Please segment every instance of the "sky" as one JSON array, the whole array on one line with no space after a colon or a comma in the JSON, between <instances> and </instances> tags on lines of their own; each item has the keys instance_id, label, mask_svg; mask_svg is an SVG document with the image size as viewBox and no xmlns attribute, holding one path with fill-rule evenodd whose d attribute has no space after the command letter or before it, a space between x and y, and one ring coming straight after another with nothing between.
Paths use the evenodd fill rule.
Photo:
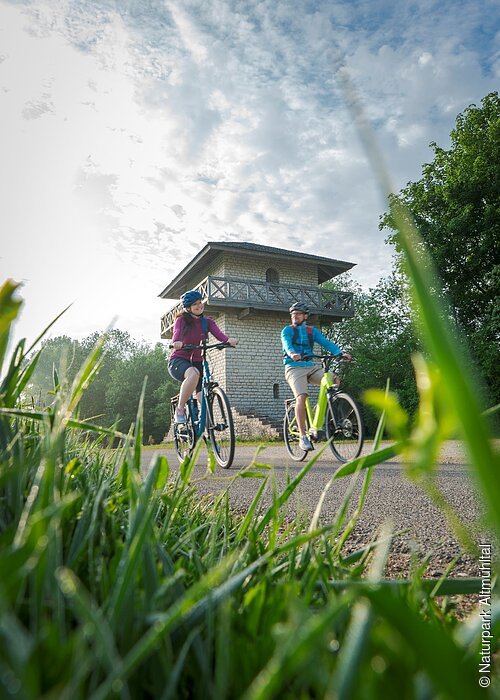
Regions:
<instances>
[{"instance_id":1,"label":"sky","mask_svg":"<svg viewBox=\"0 0 500 700\"><path fill-rule=\"evenodd\" d=\"M391 271L393 253L377 225L386 205L364 153L338 77L340 69L349 76L387 164L395 191L420 178L422 165L433 160L431 141L447 149L457 114L500 86L500 5L497 0L251 0L0 0L0 281L10 278L22 284L20 294L26 301L14 335L32 341L67 305L72 305L50 332L80 338L113 325L150 344L159 341L160 317L174 303L157 298L160 292L208 241L246 241L355 262L353 276L366 290Z\"/></svg>"}]
</instances>

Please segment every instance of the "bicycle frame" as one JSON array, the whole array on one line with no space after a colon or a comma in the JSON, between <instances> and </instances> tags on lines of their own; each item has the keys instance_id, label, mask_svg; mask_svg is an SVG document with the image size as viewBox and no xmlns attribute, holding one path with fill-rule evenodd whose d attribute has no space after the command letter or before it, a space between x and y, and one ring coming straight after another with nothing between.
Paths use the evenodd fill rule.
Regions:
<instances>
[{"instance_id":1,"label":"bicycle frame","mask_svg":"<svg viewBox=\"0 0 500 700\"><path fill-rule=\"evenodd\" d=\"M203 356L203 375L200 406L197 418L195 411L195 399L191 396L187 402L192 419L196 440L200 438L205 430L206 426L207 412L207 399L209 388L211 381L211 376L210 369L205 350Z\"/></svg>"},{"instance_id":2,"label":"bicycle frame","mask_svg":"<svg viewBox=\"0 0 500 700\"><path fill-rule=\"evenodd\" d=\"M320 430L324 423L328 405L328 389L333 388L337 386L333 379L332 373L328 370L327 370L321 380L318 398L315 408L313 409L310 402L309 396L306 397L305 406L310 427L316 430Z\"/></svg>"}]
</instances>

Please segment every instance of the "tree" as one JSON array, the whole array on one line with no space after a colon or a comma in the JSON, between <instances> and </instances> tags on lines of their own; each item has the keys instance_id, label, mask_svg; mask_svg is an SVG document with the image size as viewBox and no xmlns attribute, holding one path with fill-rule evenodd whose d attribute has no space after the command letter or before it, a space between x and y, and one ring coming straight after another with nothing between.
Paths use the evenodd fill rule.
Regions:
<instances>
[{"instance_id":1,"label":"tree","mask_svg":"<svg viewBox=\"0 0 500 700\"><path fill-rule=\"evenodd\" d=\"M167 354L165 348L158 342L153 349L146 346L138 347L134 354L115 365L110 376L110 381L106 390L106 411L108 416L113 416L119 419L118 428L123 431L127 431L136 418L139 400L144 382L147 376L146 389L143 410L143 425L144 441L149 443L150 437L156 443L160 442L168 431L170 416L170 400L178 390L178 385L171 380L167 371Z\"/></svg>"},{"instance_id":2,"label":"tree","mask_svg":"<svg viewBox=\"0 0 500 700\"><path fill-rule=\"evenodd\" d=\"M500 101L496 91L483 98L481 106L471 105L457 118L455 127L451 133L451 146L448 151L431 142L434 153L433 163L423 165L421 180L410 182L396 197L412 215L441 277L450 305L450 314L459 329L465 336L487 383L494 401L498 401L500 386L498 372L498 342L500 327L500 260L498 243L500 237ZM381 217L380 227L394 230L387 240L400 252L398 232L390 211Z\"/></svg>"},{"instance_id":3,"label":"tree","mask_svg":"<svg viewBox=\"0 0 500 700\"><path fill-rule=\"evenodd\" d=\"M138 343L132 339L129 333L118 329L114 329L105 333L95 332L80 341L85 358L91 353L97 344L104 335L103 356L103 361L98 373L89 388L84 394L80 403L80 416L87 419L102 416L101 423L108 426L115 422L115 412L107 410L107 404L106 395L112 380L112 374L114 370L137 352L139 348ZM136 406L140 395L140 391L136 398Z\"/></svg>"},{"instance_id":4,"label":"tree","mask_svg":"<svg viewBox=\"0 0 500 700\"><path fill-rule=\"evenodd\" d=\"M78 407L80 417L106 427L117 423L120 430L126 433L135 421L143 384L146 377L147 381L143 412L143 432L145 441L160 442L169 429L170 399L178 390L178 385L170 379L167 369L167 351L159 342L153 349L147 344L134 341L126 331L114 330L105 334L94 333L80 341L63 336L45 341L29 390L37 402L43 406L51 402L50 392L54 390L54 376L58 376L61 383L70 384L98 341L104 337L103 357L99 372L85 392Z\"/></svg>"},{"instance_id":5,"label":"tree","mask_svg":"<svg viewBox=\"0 0 500 700\"><path fill-rule=\"evenodd\" d=\"M353 292L355 304L355 317L333 324L327 330L327 335L345 350L353 354L355 361L347 370L342 385L356 397L361 398L364 391L370 388L385 388L388 378L390 382L390 389L397 394L402 406L412 415L415 411L418 401L411 355L421 348L414 332L406 278L396 270L389 277L381 279L375 287L366 292L348 275L342 275L324 286ZM365 406L365 422L368 432L373 434L377 421L377 415Z\"/></svg>"},{"instance_id":6,"label":"tree","mask_svg":"<svg viewBox=\"0 0 500 700\"><path fill-rule=\"evenodd\" d=\"M29 388L30 392L37 404L46 405L50 400L50 394L55 388L55 381L64 381L71 383L79 370L85 358L86 354L79 341L66 336L60 336L43 341L41 353Z\"/></svg>"}]
</instances>

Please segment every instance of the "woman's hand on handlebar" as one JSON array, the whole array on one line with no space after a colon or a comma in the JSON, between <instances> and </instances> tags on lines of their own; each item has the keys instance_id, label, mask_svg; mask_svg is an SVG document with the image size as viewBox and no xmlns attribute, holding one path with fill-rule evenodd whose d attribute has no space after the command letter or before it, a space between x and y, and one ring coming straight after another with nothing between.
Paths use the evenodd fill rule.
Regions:
<instances>
[{"instance_id":1,"label":"woman's hand on handlebar","mask_svg":"<svg viewBox=\"0 0 500 700\"><path fill-rule=\"evenodd\" d=\"M229 346L234 347L238 344L239 341L235 339L229 338L227 342Z\"/></svg>"},{"instance_id":2,"label":"woman's hand on handlebar","mask_svg":"<svg viewBox=\"0 0 500 700\"><path fill-rule=\"evenodd\" d=\"M231 347L235 347L239 341L229 339L227 342L221 342L213 344L209 344L204 342L200 345L184 344L180 341L176 341L175 343L169 345L169 348L172 348L176 350L181 348L186 351L189 352L196 350L200 350L217 349L221 350L225 348Z\"/></svg>"}]
</instances>

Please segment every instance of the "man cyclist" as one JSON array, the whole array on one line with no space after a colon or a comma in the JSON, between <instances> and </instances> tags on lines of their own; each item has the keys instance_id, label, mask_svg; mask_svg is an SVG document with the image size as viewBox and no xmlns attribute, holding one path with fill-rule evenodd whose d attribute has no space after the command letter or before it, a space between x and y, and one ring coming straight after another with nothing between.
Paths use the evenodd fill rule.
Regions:
<instances>
[{"instance_id":1,"label":"man cyclist","mask_svg":"<svg viewBox=\"0 0 500 700\"><path fill-rule=\"evenodd\" d=\"M299 445L302 450L309 451L314 449L306 432L306 399L308 395L308 383L319 385L324 374L324 370L320 367L315 367L312 358L303 359L313 353L313 347L315 342L334 355L341 355L346 362L351 361L351 355L342 351L341 348L327 338L316 328L307 324L309 309L305 303L297 302L292 305L289 310L292 323L284 328L281 333L283 352L283 360L285 367L285 377L296 399L295 410L296 420L300 435Z\"/></svg>"}]
</instances>

